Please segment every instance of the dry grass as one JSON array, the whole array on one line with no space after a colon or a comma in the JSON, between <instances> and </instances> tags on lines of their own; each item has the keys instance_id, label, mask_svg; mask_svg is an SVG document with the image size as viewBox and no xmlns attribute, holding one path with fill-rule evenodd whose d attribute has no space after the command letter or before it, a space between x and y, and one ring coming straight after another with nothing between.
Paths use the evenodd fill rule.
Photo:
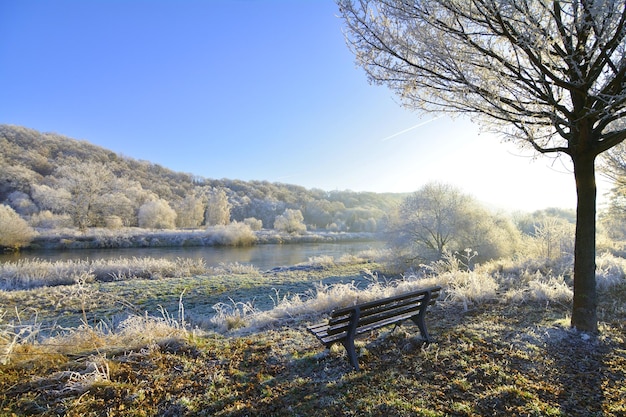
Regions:
<instances>
[{"instance_id":1,"label":"dry grass","mask_svg":"<svg viewBox=\"0 0 626 417\"><path fill-rule=\"evenodd\" d=\"M0 343L3 350L0 384L0 410L9 415L124 416L191 415L242 416L246 415L309 416L361 415L438 416L524 415L539 416L620 416L626 413L626 391L623 387L626 365L625 307L626 291L622 260L605 256L597 264L602 298L599 308L602 334L596 338L567 328L570 295L567 268L528 262L486 264L469 271L461 266L437 273L425 272L391 278L374 269L348 268L328 259L311 259L311 264L325 267L262 274L255 270L241 275L102 283L80 281L71 286L26 291L0 292L5 310L0 311ZM341 347L326 350L304 328L338 306L435 284L444 286L444 293L426 320L437 343L424 347L413 325L394 330L385 328L357 341L362 372L353 372ZM50 299L78 318L78 325L49 334L50 318L61 316L44 312ZM153 291L161 284L164 292L152 292L152 314L132 312L146 291ZM126 313L95 322L93 317L104 305L117 303ZM204 322L205 330L193 327L202 321L192 319L195 314L213 312Z\"/></svg>"},{"instance_id":2,"label":"dry grass","mask_svg":"<svg viewBox=\"0 0 626 417\"><path fill-rule=\"evenodd\" d=\"M207 272L207 267L202 259L178 258L174 260L147 257L139 258L134 257L105 260L82 260L50 261L38 259L22 260L0 264L0 290L8 291L26 289L30 289L47 286L72 285L82 277L88 276L87 282L98 281L117 281L140 278L151 279L157 279L173 277L184 277L202 274Z\"/></svg>"}]
</instances>

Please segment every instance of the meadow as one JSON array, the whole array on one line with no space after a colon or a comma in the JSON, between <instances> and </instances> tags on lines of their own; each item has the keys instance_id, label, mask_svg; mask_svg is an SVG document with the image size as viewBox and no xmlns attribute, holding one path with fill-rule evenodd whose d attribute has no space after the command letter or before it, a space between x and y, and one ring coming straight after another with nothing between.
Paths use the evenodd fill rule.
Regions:
<instances>
[{"instance_id":1,"label":"meadow","mask_svg":"<svg viewBox=\"0 0 626 417\"><path fill-rule=\"evenodd\" d=\"M91 416L334 416L343 415L398 416L620 416L626 414L626 332L626 260L605 253L597 258L600 335L585 334L569 327L572 258L499 260L469 268L452 256L403 275L388 269L388 253L374 251L353 256L312 258L305 263L264 273L246 265L232 264L213 268L183 259L168 263L157 259L51 263L35 260L0 265L0 415ZM322 320L332 308L430 285L442 285L444 294L425 319L435 343L424 346L414 325L382 329L357 340L361 372L353 371L341 346L327 350L305 329L308 324Z\"/></svg>"}]
</instances>

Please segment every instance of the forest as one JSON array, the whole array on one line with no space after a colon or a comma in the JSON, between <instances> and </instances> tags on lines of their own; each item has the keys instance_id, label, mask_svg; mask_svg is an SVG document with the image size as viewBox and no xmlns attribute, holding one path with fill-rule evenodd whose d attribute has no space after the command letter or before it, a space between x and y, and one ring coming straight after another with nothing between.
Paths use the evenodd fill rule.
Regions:
<instances>
[{"instance_id":1,"label":"forest","mask_svg":"<svg viewBox=\"0 0 626 417\"><path fill-rule=\"evenodd\" d=\"M24 127L0 125L0 203L9 206L33 227L55 229L74 227L82 230L94 227L103 227L113 229L124 227L139 227L161 229L197 228L234 222L247 223L254 229L273 229L278 216L278 227L290 228L289 220L304 224L308 230L323 230L341 232L375 232L382 229L386 214L402 200L402 194L380 194L367 192L308 190L301 186L263 181L246 181L226 179L208 179L189 173L179 173L150 162L130 158L88 143L52 133L42 133Z\"/></svg>"}]
</instances>

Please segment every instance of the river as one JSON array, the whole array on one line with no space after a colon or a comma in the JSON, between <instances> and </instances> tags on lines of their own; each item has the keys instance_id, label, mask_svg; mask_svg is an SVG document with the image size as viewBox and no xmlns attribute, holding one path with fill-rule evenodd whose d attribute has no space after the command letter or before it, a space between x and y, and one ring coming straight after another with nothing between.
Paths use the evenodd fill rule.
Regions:
<instances>
[{"instance_id":1,"label":"river","mask_svg":"<svg viewBox=\"0 0 626 417\"><path fill-rule=\"evenodd\" d=\"M216 266L222 263L234 263L251 264L262 270L268 270L276 267L293 265L307 261L311 257L330 255L336 259L345 254L351 254L355 255L362 251L370 249L379 249L384 247L384 243L376 241L353 241L351 242L280 244L263 244L246 247L216 247L212 246L196 247L133 248L107 249L48 250L0 254L0 263L28 259L38 259L51 261L74 260L88 260L145 257L173 259L178 258L203 258L207 266Z\"/></svg>"}]
</instances>

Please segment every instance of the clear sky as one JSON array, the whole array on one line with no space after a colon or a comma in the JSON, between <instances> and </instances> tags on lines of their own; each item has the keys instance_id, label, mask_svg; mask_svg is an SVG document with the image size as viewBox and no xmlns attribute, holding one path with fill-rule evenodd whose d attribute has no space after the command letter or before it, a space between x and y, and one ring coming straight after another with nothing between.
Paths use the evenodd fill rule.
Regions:
<instances>
[{"instance_id":1,"label":"clear sky","mask_svg":"<svg viewBox=\"0 0 626 417\"><path fill-rule=\"evenodd\" d=\"M493 206L509 209L531 210L549 207L575 208L574 178L566 162L540 157L533 161L530 154L521 154L514 145L501 143L499 138L480 132L471 122L414 113L402 108L387 88L370 85L345 44L335 2L328 0L72 0L39 1L23 0L0 0L0 123L20 125L45 132L53 132L90 142L135 159L147 160L180 171L207 177L291 183L317 189L386 192L412 192L431 180L449 183Z\"/></svg>"}]
</instances>

